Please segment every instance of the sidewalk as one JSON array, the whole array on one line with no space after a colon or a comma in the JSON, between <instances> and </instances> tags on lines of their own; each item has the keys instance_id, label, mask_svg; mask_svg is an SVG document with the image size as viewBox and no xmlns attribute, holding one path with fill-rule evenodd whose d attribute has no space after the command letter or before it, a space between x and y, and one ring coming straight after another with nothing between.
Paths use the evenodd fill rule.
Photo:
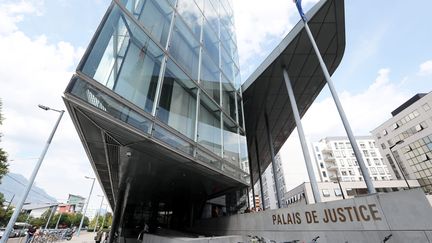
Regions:
<instances>
[{"instance_id":1,"label":"sidewalk","mask_svg":"<svg viewBox=\"0 0 432 243\"><path fill-rule=\"evenodd\" d=\"M80 235L78 238L75 234L70 241L63 241L61 242L68 243L94 243L94 237L96 234L92 232L86 232L82 231L80 234Z\"/></svg>"}]
</instances>

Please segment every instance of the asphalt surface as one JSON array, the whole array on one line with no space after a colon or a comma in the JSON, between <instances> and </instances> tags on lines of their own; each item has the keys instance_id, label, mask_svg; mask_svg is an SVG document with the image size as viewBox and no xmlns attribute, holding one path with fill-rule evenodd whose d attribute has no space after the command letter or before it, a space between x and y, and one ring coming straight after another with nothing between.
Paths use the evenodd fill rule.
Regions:
<instances>
[{"instance_id":1,"label":"asphalt surface","mask_svg":"<svg viewBox=\"0 0 432 243\"><path fill-rule=\"evenodd\" d=\"M75 234L70 241L63 240L58 242L71 243L94 243L94 235L96 235L92 232L81 232L80 236L78 238ZM10 238L8 241L8 243L25 243L26 237L23 237L19 238Z\"/></svg>"}]
</instances>

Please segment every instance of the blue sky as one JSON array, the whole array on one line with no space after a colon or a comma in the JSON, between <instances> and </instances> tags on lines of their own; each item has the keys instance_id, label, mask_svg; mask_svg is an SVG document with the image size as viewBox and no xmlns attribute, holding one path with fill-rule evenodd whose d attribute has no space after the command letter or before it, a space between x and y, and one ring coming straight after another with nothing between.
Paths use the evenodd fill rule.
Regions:
<instances>
[{"instance_id":1,"label":"blue sky","mask_svg":"<svg viewBox=\"0 0 432 243\"><path fill-rule=\"evenodd\" d=\"M110 2L106 0L42 0L12 1L6 0L0 2L0 81L0 96L4 105L3 112L7 119L1 129L4 136L0 145L8 151L13 172L21 173L28 177L40 152L58 114L41 111L35 106L40 103L64 110L61 96L76 66ZM432 8L432 0L408 1L404 0L382 1L364 0L360 1L345 1L346 21L346 50L340 66L332 77L355 133L359 135L365 135L390 117L390 112L417 92L430 92L432 87L432 34L429 13ZM243 80L249 75L299 20L295 7L291 0L234 0L236 25ZM48 193L62 201L70 192L86 196L90 187L90 182L84 179L84 175L94 175L70 120L67 115L62 122L36 181L38 185L46 189ZM326 87L303 119L306 134L312 142L326 136L345 135ZM290 169L284 172L291 179L287 183L288 188L307 180L296 132L294 132L281 150L282 158ZM303 0L306 11L318 0ZM90 208L97 208L100 200L93 196ZM98 186L94 195L102 193Z\"/></svg>"}]
</instances>

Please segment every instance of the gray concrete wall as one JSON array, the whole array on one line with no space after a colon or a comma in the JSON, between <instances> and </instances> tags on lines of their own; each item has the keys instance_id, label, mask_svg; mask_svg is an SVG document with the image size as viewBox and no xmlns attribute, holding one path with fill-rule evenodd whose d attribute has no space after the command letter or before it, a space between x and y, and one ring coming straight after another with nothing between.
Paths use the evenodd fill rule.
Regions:
<instances>
[{"instance_id":1,"label":"gray concrete wall","mask_svg":"<svg viewBox=\"0 0 432 243\"><path fill-rule=\"evenodd\" d=\"M383 242L384 237L393 234L388 243L423 242L432 243L432 208L420 188L415 190L378 194L351 199L308 205L300 205L288 208L275 210L269 210L257 213L242 214L233 216L204 220L197 223L193 230L197 232L212 235L248 235L264 237L269 243L271 239L276 242L286 242L297 240L309 242L317 236L321 236L318 242L322 243L347 242ZM336 217L329 218L329 213L335 213ZM245 236L245 242L249 242Z\"/></svg>"}]
</instances>

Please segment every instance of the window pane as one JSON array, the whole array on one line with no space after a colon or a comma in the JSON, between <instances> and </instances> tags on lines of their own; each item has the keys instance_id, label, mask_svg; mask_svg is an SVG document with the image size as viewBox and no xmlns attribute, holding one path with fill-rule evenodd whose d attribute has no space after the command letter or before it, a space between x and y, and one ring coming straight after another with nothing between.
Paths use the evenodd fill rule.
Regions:
<instances>
[{"instance_id":1,"label":"window pane","mask_svg":"<svg viewBox=\"0 0 432 243\"><path fill-rule=\"evenodd\" d=\"M224 76L222 80L223 81L222 86L223 87L222 94L222 107L225 112L228 113L233 120L236 121L236 110L235 97L236 93L234 88L228 81Z\"/></svg>"},{"instance_id":2,"label":"window pane","mask_svg":"<svg viewBox=\"0 0 432 243\"><path fill-rule=\"evenodd\" d=\"M206 20L204 24L203 41L204 47L207 51L209 55L216 64L218 65L219 61L219 44L217 34L218 33L213 31L210 25Z\"/></svg>"},{"instance_id":3,"label":"window pane","mask_svg":"<svg viewBox=\"0 0 432 243\"><path fill-rule=\"evenodd\" d=\"M114 91L149 113L153 105L154 97L163 53L137 25L133 24L126 16L120 17L121 14L117 7L112 11L86 60L82 71L86 74Z\"/></svg>"},{"instance_id":4,"label":"window pane","mask_svg":"<svg viewBox=\"0 0 432 243\"><path fill-rule=\"evenodd\" d=\"M249 173L248 154L247 146L247 142L246 137L244 133L240 132L240 154L241 170L242 168L245 172Z\"/></svg>"},{"instance_id":5,"label":"window pane","mask_svg":"<svg viewBox=\"0 0 432 243\"><path fill-rule=\"evenodd\" d=\"M197 80L198 72L199 54L199 50L200 46L198 41L194 38L192 34L182 19L176 18L169 49L170 53L174 58L186 71L194 80Z\"/></svg>"},{"instance_id":6,"label":"window pane","mask_svg":"<svg viewBox=\"0 0 432 243\"><path fill-rule=\"evenodd\" d=\"M223 48L221 51L221 67L223 72L229 81L230 82L234 85L234 81L233 62L231 58L228 54Z\"/></svg>"},{"instance_id":7,"label":"window pane","mask_svg":"<svg viewBox=\"0 0 432 243\"><path fill-rule=\"evenodd\" d=\"M204 3L205 12L205 16L212 29L215 33L219 33L219 22L218 11L219 1L205 0Z\"/></svg>"},{"instance_id":8,"label":"window pane","mask_svg":"<svg viewBox=\"0 0 432 243\"><path fill-rule=\"evenodd\" d=\"M210 98L205 95L201 93L200 97L201 97L199 116L198 131L198 143L203 146L217 155L221 156L221 133L220 112L215 105L211 102Z\"/></svg>"},{"instance_id":9,"label":"window pane","mask_svg":"<svg viewBox=\"0 0 432 243\"><path fill-rule=\"evenodd\" d=\"M153 136L174 148L181 151L191 155L193 154L193 147L189 142L185 141L178 136L174 134L171 134L170 132L158 125L155 125L154 128Z\"/></svg>"},{"instance_id":10,"label":"window pane","mask_svg":"<svg viewBox=\"0 0 432 243\"><path fill-rule=\"evenodd\" d=\"M201 28L202 18L202 14L200 10L194 1L188 0L179 0L177 9L182 18L186 23L190 29L193 33L196 39L199 40L200 38Z\"/></svg>"},{"instance_id":11,"label":"window pane","mask_svg":"<svg viewBox=\"0 0 432 243\"><path fill-rule=\"evenodd\" d=\"M237 97L237 102L238 116L238 120L239 126L243 128L244 130L243 117L243 110L241 97L238 94Z\"/></svg>"},{"instance_id":12,"label":"window pane","mask_svg":"<svg viewBox=\"0 0 432 243\"><path fill-rule=\"evenodd\" d=\"M88 103L107 113L113 117L118 119L146 133L149 133L150 124L151 124L150 120L146 118L117 101L101 91L92 86L86 82L80 79L76 78L72 89L70 92L74 95Z\"/></svg>"},{"instance_id":13,"label":"window pane","mask_svg":"<svg viewBox=\"0 0 432 243\"><path fill-rule=\"evenodd\" d=\"M209 95L219 104L220 104L220 73L219 69L215 63L211 60L207 54L207 52L203 51L202 54L202 62L201 75L200 82L201 84Z\"/></svg>"},{"instance_id":14,"label":"window pane","mask_svg":"<svg viewBox=\"0 0 432 243\"><path fill-rule=\"evenodd\" d=\"M224 147L224 159L228 161L237 166L239 166L239 140L237 132L237 128L235 124L233 123L224 115L223 125L223 138L224 144L223 149Z\"/></svg>"},{"instance_id":15,"label":"window pane","mask_svg":"<svg viewBox=\"0 0 432 243\"><path fill-rule=\"evenodd\" d=\"M167 63L160 101L157 116L159 119L191 139L194 137L195 118L196 110L196 95L197 87L170 59Z\"/></svg>"},{"instance_id":16,"label":"window pane","mask_svg":"<svg viewBox=\"0 0 432 243\"><path fill-rule=\"evenodd\" d=\"M136 6L133 11L133 15L138 17L138 19L147 29L161 45L165 47L171 22L171 18L173 11L172 7L164 0L141 0L136 2Z\"/></svg>"}]
</instances>

